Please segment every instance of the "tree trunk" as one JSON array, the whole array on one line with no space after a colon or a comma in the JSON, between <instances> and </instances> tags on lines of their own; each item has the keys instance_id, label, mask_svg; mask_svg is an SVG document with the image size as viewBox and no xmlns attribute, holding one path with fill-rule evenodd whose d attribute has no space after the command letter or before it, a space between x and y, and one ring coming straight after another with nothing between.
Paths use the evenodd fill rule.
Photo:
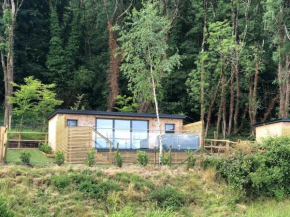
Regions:
<instances>
[{"instance_id":1,"label":"tree trunk","mask_svg":"<svg viewBox=\"0 0 290 217\"><path fill-rule=\"evenodd\" d=\"M13 109L13 105L9 103L9 97L13 96L13 87L12 83L14 82L14 58L13 54L14 38L14 27L16 19L16 13L17 15L16 6L14 0L5 0L2 4L2 13L4 14L5 10L10 10L10 17L11 15L9 22L7 26L8 35L6 39L1 39L2 37L0 36L0 42L6 41L7 45L7 50L6 52L2 50L1 53L1 63L4 74L5 92L5 102L4 109L5 107L4 121L4 125L10 129L11 125L12 115ZM19 7L21 6L22 2L20 2Z\"/></svg>"},{"instance_id":2,"label":"tree trunk","mask_svg":"<svg viewBox=\"0 0 290 217\"><path fill-rule=\"evenodd\" d=\"M234 108L234 93L235 95L234 90L234 68L232 65L231 70L231 76L230 81L231 85L230 90L230 108L229 115L228 130L227 135L230 136L231 134L233 118Z\"/></svg>"},{"instance_id":3,"label":"tree trunk","mask_svg":"<svg viewBox=\"0 0 290 217\"><path fill-rule=\"evenodd\" d=\"M151 66L150 69L150 70L152 82L152 87L154 99L156 112L157 121L159 133L159 150L160 148L159 153L159 165L160 167L162 163L161 162L162 157L163 153L163 147L162 138L161 125L159 115L159 110L157 98L156 91L155 81L154 79L153 70Z\"/></svg>"},{"instance_id":4,"label":"tree trunk","mask_svg":"<svg viewBox=\"0 0 290 217\"><path fill-rule=\"evenodd\" d=\"M110 55L109 72L108 77L109 91L110 89L109 95L107 101L107 111L113 111L116 101L116 99L119 94L119 78L120 70L121 56L119 53L116 57L116 52L118 48L116 34L113 29L112 24L112 20L108 21L109 39L109 47Z\"/></svg>"},{"instance_id":5,"label":"tree trunk","mask_svg":"<svg viewBox=\"0 0 290 217\"><path fill-rule=\"evenodd\" d=\"M260 121L265 122L267 120L271 113L271 112L275 106L275 105L278 101L280 98L279 94L278 94L273 98L272 99L265 113L264 112L264 116L262 120Z\"/></svg>"},{"instance_id":6,"label":"tree trunk","mask_svg":"<svg viewBox=\"0 0 290 217\"><path fill-rule=\"evenodd\" d=\"M204 72L205 74L204 67L204 60L202 60L201 65L201 103L201 114L200 118L202 123L201 142L201 147L203 148L205 144L205 123L204 125L205 119L205 101L204 96L205 98L204 77ZM207 0L204 0L204 19L203 34L202 47L201 51L202 55L204 52L204 48L206 40L206 33L207 17L206 12L207 14Z\"/></svg>"}]
</instances>

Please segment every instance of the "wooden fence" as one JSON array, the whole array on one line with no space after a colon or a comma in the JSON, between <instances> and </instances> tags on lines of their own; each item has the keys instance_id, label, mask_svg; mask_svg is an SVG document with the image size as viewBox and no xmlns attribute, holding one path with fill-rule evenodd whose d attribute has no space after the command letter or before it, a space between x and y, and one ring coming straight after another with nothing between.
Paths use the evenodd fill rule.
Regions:
<instances>
[{"instance_id":1,"label":"wooden fence","mask_svg":"<svg viewBox=\"0 0 290 217\"><path fill-rule=\"evenodd\" d=\"M44 142L48 143L48 133L46 132L16 132L10 131L12 132L8 132L8 135L9 149L31 148L37 148L39 143Z\"/></svg>"},{"instance_id":2,"label":"wooden fence","mask_svg":"<svg viewBox=\"0 0 290 217\"><path fill-rule=\"evenodd\" d=\"M5 157L7 146L7 128L3 127L0 127L0 163L4 163L5 159Z\"/></svg>"},{"instance_id":3,"label":"wooden fence","mask_svg":"<svg viewBox=\"0 0 290 217\"><path fill-rule=\"evenodd\" d=\"M249 145L251 145L255 143L255 141L249 141L239 140L236 142L235 142L228 140L210 139L205 139L205 149L211 153L228 153L232 151L236 151L234 150L238 147Z\"/></svg>"}]
</instances>

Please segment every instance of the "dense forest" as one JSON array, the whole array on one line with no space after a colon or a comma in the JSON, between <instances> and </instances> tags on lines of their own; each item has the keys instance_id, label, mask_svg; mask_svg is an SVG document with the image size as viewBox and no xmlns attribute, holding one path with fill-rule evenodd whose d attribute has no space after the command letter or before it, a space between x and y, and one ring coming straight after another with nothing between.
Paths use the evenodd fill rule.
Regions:
<instances>
[{"instance_id":1,"label":"dense forest","mask_svg":"<svg viewBox=\"0 0 290 217\"><path fill-rule=\"evenodd\" d=\"M162 0L158 1L110 0L1 0L0 19L0 44L1 58L0 77L0 99L2 111L6 110L5 95L13 96L13 88L9 85L12 81L21 85L26 77L32 76L46 84L55 84L57 99L64 101L58 108L114 111L155 112L154 101L149 95L146 85L140 85L147 82L146 77L139 74L139 80L132 77L139 63L133 56L138 53L137 49L145 44L135 38L151 30L156 33L155 41L163 45L162 60L168 60L164 68L168 70L156 67L159 72L156 79L158 104L161 113L184 114L188 116L187 122L203 120L206 134L216 129L220 138L230 137L242 132L252 133L252 124L278 118L287 118L289 114L290 82L290 0ZM138 13L138 11L149 10L149 4L156 12L154 25L147 22L142 23L151 13ZM153 39L148 36L149 45L155 44ZM164 35L158 39L159 31ZM136 68L127 66L131 62ZM175 64L171 64L170 60L175 60Z\"/></svg>"}]
</instances>

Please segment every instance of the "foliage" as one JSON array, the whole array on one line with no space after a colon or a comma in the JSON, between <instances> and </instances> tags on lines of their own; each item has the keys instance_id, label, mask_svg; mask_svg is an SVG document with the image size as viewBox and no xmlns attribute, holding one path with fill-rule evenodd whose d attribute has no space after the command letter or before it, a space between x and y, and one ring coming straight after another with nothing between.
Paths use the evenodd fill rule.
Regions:
<instances>
[{"instance_id":1,"label":"foliage","mask_svg":"<svg viewBox=\"0 0 290 217\"><path fill-rule=\"evenodd\" d=\"M57 151L55 154L55 161L58 166L60 166L64 163L65 159L64 152L62 151Z\"/></svg>"},{"instance_id":2,"label":"foliage","mask_svg":"<svg viewBox=\"0 0 290 217\"><path fill-rule=\"evenodd\" d=\"M131 97L127 97L125 94L124 96L118 95L116 98L116 105L118 105L114 108L116 109L120 112L136 112L137 110L137 105L138 107L137 103L131 101L134 99Z\"/></svg>"},{"instance_id":3,"label":"foliage","mask_svg":"<svg viewBox=\"0 0 290 217\"><path fill-rule=\"evenodd\" d=\"M290 196L290 189L288 184L290 180L288 175L290 163L289 161L290 157L290 137L280 137L278 138L270 138L264 141L262 144L258 145L258 150L250 154L240 153L233 155L224 160L219 170L222 177L238 191L247 195L248 196L263 196L276 197L278 201L284 196Z\"/></svg>"},{"instance_id":4,"label":"foliage","mask_svg":"<svg viewBox=\"0 0 290 217\"><path fill-rule=\"evenodd\" d=\"M68 176L66 175L59 175L57 176L55 175L51 177L51 182L56 188L60 190L65 188L70 184L70 180Z\"/></svg>"},{"instance_id":5,"label":"foliage","mask_svg":"<svg viewBox=\"0 0 290 217\"><path fill-rule=\"evenodd\" d=\"M87 159L86 157L85 162L89 167L92 167L95 163L95 157L96 151L94 148L88 151Z\"/></svg>"},{"instance_id":6,"label":"foliage","mask_svg":"<svg viewBox=\"0 0 290 217\"><path fill-rule=\"evenodd\" d=\"M13 217L14 215L14 213L10 210L5 202L5 201L1 196L0 198L0 216L3 217Z\"/></svg>"},{"instance_id":7,"label":"foliage","mask_svg":"<svg viewBox=\"0 0 290 217\"><path fill-rule=\"evenodd\" d=\"M221 166L222 162L223 162L221 158L214 156L208 156L204 158L203 158L200 163L200 165L203 169L207 169L211 167L212 168L219 169Z\"/></svg>"},{"instance_id":8,"label":"foliage","mask_svg":"<svg viewBox=\"0 0 290 217\"><path fill-rule=\"evenodd\" d=\"M123 163L123 158L120 152L119 151L115 151L114 154L114 161L115 165L119 166L117 167L122 167Z\"/></svg>"},{"instance_id":9,"label":"foliage","mask_svg":"<svg viewBox=\"0 0 290 217\"><path fill-rule=\"evenodd\" d=\"M42 142L40 143L39 144L39 150L47 154L52 154L52 152L53 152L51 147L48 143Z\"/></svg>"},{"instance_id":10,"label":"foliage","mask_svg":"<svg viewBox=\"0 0 290 217\"><path fill-rule=\"evenodd\" d=\"M161 158L161 161L162 165L166 166L164 165L170 165L170 159L171 161L170 156L171 155L164 156L164 154Z\"/></svg>"},{"instance_id":11,"label":"foliage","mask_svg":"<svg viewBox=\"0 0 290 217\"><path fill-rule=\"evenodd\" d=\"M42 84L40 80L34 79L31 75L30 77L24 78L25 84L21 85L14 83L13 86L18 88L18 90L14 91L14 96L10 98L10 102L16 105L13 110L14 114L20 116L23 120L23 116L27 116L32 114L45 122L47 115L51 113L54 109L58 105L62 104L62 101L56 99L56 93L52 90L56 86L53 84Z\"/></svg>"},{"instance_id":12,"label":"foliage","mask_svg":"<svg viewBox=\"0 0 290 217\"><path fill-rule=\"evenodd\" d=\"M20 158L23 163L27 165L31 163L30 162L31 154L27 151L23 151L20 156Z\"/></svg>"},{"instance_id":13,"label":"foliage","mask_svg":"<svg viewBox=\"0 0 290 217\"><path fill-rule=\"evenodd\" d=\"M189 169L194 167L195 165L196 159L194 155L193 157L193 152L190 150L186 150L187 158L187 163L186 167L188 171Z\"/></svg>"},{"instance_id":14,"label":"foliage","mask_svg":"<svg viewBox=\"0 0 290 217\"><path fill-rule=\"evenodd\" d=\"M89 197L92 198L104 200L106 199L109 192L110 191L118 191L120 188L117 184L112 182L113 181L108 181L95 184L94 180L85 180L85 181L80 183L78 186L78 190L79 190L84 193Z\"/></svg>"},{"instance_id":15,"label":"foliage","mask_svg":"<svg viewBox=\"0 0 290 217\"><path fill-rule=\"evenodd\" d=\"M146 151L137 151L137 161L141 166L145 166L147 165L149 161L149 157Z\"/></svg>"},{"instance_id":16,"label":"foliage","mask_svg":"<svg viewBox=\"0 0 290 217\"><path fill-rule=\"evenodd\" d=\"M122 54L124 63L120 66L122 71L129 81L128 88L133 93L135 101L145 100L153 101L153 95L152 93L154 86L153 82L155 82L155 88L161 92L161 81L167 74L173 70L173 68L179 64L180 58L178 54L175 54L171 56L167 53L169 47L166 41L167 34L169 34L170 26L170 21L164 17L160 16L158 13L158 2L152 4L149 0L140 10L134 9L128 17L125 27L121 30L120 35L121 36L118 40L122 43Z\"/></svg>"},{"instance_id":17,"label":"foliage","mask_svg":"<svg viewBox=\"0 0 290 217\"><path fill-rule=\"evenodd\" d=\"M175 210L179 209L181 206L185 205L186 199L184 195L171 187L167 186L160 186L151 192L150 197L151 200L157 202L157 205L163 208L167 208L169 207Z\"/></svg>"}]
</instances>

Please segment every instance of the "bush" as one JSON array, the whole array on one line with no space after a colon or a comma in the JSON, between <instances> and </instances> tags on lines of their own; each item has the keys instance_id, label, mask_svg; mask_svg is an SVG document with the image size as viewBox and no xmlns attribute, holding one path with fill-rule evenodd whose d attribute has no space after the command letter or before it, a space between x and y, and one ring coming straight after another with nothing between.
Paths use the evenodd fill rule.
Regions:
<instances>
[{"instance_id":1,"label":"bush","mask_svg":"<svg viewBox=\"0 0 290 217\"><path fill-rule=\"evenodd\" d=\"M196 159L192 154L194 153L190 150L186 150L187 158L187 171L189 168L193 168L195 165Z\"/></svg>"},{"instance_id":2,"label":"bush","mask_svg":"<svg viewBox=\"0 0 290 217\"><path fill-rule=\"evenodd\" d=\"M149 158L149 157L146 151L137 151L137 162L140 164L138 165L145 166L148 164Z\"/></svg>"},{"instance_id":3,"label":"bush","mask_svg":"<svg viewBox=\"0 0 290 217\"><path fill-rule=\"evenodd\" d=\"M31 154L27 151L23 151L20 156L20 158L23 163L27 165L31 163L30 162Z\"/></svg>"},{"instance_id":4,"label":"bush","mask_svg":"<svg viewBox=\"0 0 290 217\"><path fill-rule=\"evenodd\" d=\"M3 217L13 217L14 215L14 213L8 208L7 204L6 204L4 199L0 197L0 216Z\"/></svg>"},{"instance_id":5,"label":"bush","mask_svg":"<svg viewBox=\"0 0 290 217\"><path fill-rule=\"evenodd\" d=\"M157 202L157 205L163 208L173 208L171 209L176 210L178 209L182 206L185 205L186 199L184 195L178 191L177 191L171 187L167 186L161 186L151 192L150 197L151 200Z\"/></svg>"},{"instance_id":6,"label":"bush","mask_svg":"<svg viewBox=\"0 0 290 217\"><path fill-rule=\"evenodd\" d=\"M164 154L161 158L161 161L162 165L169 165L170 163L170 156L164 156Z\"/></svg>"},{"instance_id":7,"label":"bush","mask_svg":"<svg viewBox=\"0 0 290 217\"><path fill-rule=\"evenodd\" d=\"M102 182L97 184L93 181L95 180L88 179L83 182L81 182L78 186L78 190L86 194L86 196L97 199L100 199L105 200L107 197L109 191L116 191L120 190L119 184L118 186L117 184L110 181Z\"/></svg>"},{"instance_id":8,"label":"bush","mask_svg":"<svg viewBox=\"0 0 290 217\"><path fill-rule=\"evenodd\" d=\"M62 175L56 176L55 175L51 177L51 183L60 190L60 189L64 189L66 187L70 184L70 180L69 179L66 175Z\"/></svg>"},{"instance_id":9,"label":"bush","mask_svg":"<svg viewBox=\"0 0 290 217\"><path fill-rule=\"evenodd\" d=\"M64 152L60 151L57 151L55 155L56 164L59 166L61 166L64 162L65 161Z\"/></svg>"},{"instance_id":10,"label":"bush","mask_svg":"<svg viewBox=\"0 0 290 217\"><path fill-rule=\"evenodd\" d=\"M47 143L40 143L39 146L39 150L47 154L52 154L52 150L51 146Z\"/></svg>"},{"instance_id":11,"label":"bush","mask_svg":"<svg viewBox=\"0 0 290 217\"><path fill-rule=\"evenodd\" d=\"M220 157L214 156L208 156L206 157L202 160L201 160L200 164L201 168L206 169L210 167L212 168L219 169L221 166L223 161Z\"/></svg>"},{"instance_id":12,"label":"bush","mask_svg":"<svg viewBox=\"0 0 290 217\"><path fill-rule=\"evenodd\" d=\"M92 167L93 166L95 162L95 157L96 151L94 148L88 151L87 159L86 157L85 162L89 167Z\"/></svg>"},{"instance_id":13,"label":"bush","mask_svg":"<svg viewBox=\"0 0 290 217\"><path fill-rule=\"evenodd\" d=\"M116 151L115 153L114 151L114 162L118 167L122 167L123 163L123 158L121 154L121 153Z\"/></svg>"},{"instance_id":14,"label":"bush","mask_svg":"<svg viewBox=\"0 0 290 217\"><path fill-rule=\"evenodd\" d=\"M264 196L275 197L278 201L284 196L290 196L290 154L290 137L281 137L277 138L270 138L266 140L261 144L257 145L257 151L249 154L239 152L225 159L220 168L219 171L221 175L228 183L241 192L249 196Z\"/></svg>"}]
</instances>

